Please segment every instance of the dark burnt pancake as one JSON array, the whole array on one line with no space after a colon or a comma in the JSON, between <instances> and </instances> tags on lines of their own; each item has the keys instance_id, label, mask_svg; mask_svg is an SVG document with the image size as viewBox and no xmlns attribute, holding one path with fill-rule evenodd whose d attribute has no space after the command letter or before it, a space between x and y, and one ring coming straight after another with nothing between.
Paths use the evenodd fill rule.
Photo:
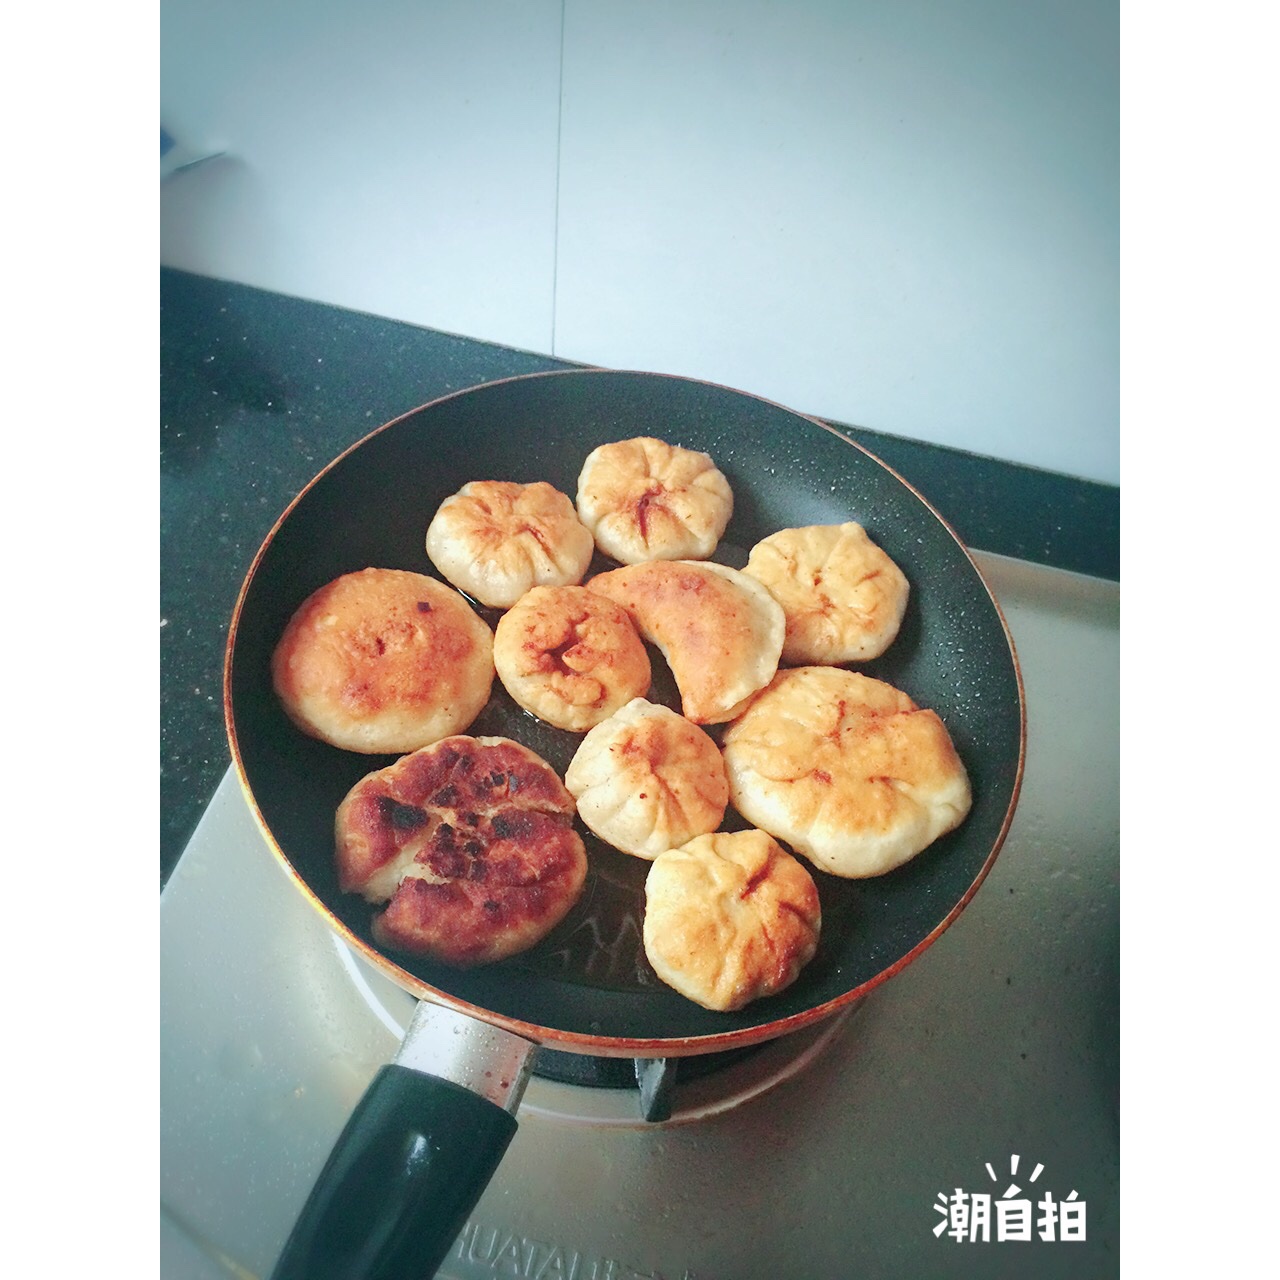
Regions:
<instances>
[{"instance_id":1,"label":"dark burnt pancake","mask_svg":"<svg viewBox=\"0 0 1280 1280\"><path fill-rule=\"evenodd\" d=\"M585 881L587 862L582 840L573 829L574 801L551 766L533 752L508 738L456 736L443 739L363 778L346 796L335 817L337 868L342 889L388 907L372 923L380 945L426 956L460 968L489 963L528 949L548 933L577 901Z\"/></svg>"}]
</instances>

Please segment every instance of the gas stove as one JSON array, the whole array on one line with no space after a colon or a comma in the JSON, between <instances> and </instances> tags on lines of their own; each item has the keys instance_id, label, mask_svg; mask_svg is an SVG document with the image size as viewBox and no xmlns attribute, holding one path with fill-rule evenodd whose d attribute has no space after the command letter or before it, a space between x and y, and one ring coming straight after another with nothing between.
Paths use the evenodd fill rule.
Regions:
<instances>
[{"instance_id":1,"label":"gas stove","mask_svg":"<svg viewBox=\"0 0 1280 1280\"><path fill-rule=\"evenodd\" d=\"M602 1280L751 1280L755 1277L1086 1275L1118 1274L1118 586L993 556L978 556L1017 643L1028 701L1028 760L1019 812L994 870L958 922L917 961L844 1015L745 1052L680 1063L673 1082L662 1065L540 1052L508 1154L441 1267L446 1280L507 1276ZM161 1274L168 1280L266 1276L332 1144L374 1073L393 1056L415 1001L350 950L310 907L269 853L232 774L226 775L161 897ZM1085 1239L967 1240L950 1231L945 1205L958 1190L999 1198L1018 1160L1042 1167L1038 1188L1088 1204Z\"/></svg>"}]
</instances>

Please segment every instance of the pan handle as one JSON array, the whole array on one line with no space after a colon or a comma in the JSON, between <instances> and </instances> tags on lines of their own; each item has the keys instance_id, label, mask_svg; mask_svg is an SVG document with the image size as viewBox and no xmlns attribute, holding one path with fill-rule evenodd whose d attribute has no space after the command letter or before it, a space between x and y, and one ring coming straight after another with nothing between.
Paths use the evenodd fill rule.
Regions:
<instances>
[{"instance_id":1,"label":"pan handle","mask_svg":"<svg viewBox=\"0 0 1280 1280\"><path fill-rule=\"evenodd\" d=\"M517 1128L515 1114L528 1079L533 1043L455 1011L423 1002L417 1010L394 1061L378 1072L339 1138L306 1203L272 1274L272 1280L395 1280L434 1275L499 1164Z\"/></svg>"}]
</instances>

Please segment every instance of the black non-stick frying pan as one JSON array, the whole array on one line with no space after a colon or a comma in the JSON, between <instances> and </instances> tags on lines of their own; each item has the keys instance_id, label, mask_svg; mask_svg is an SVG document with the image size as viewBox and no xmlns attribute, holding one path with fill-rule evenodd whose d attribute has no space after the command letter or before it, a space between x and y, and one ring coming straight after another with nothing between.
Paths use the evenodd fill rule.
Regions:
<instances>
[{"instance_id":1,"label":"black non-stick frying pan","mask_svg":"<svg viewBox=\"0 0 1280 1280\"><path fill-rule=\"evenodd\" d=\"M830 1017L908 964L955 919L990 869L1012 819L1022 776L1026 725L1020 675L1005 621L974 563L948 526L917 492L865 450L828 426L752 395L689 379L644 373L574 370L507 379L438 399L374 431L321 472L280 518L249 569L231 624L225 671L225 708L233 761L268 843L311 902L366 960L425 1002L396 1063L380 1074L330 1161L276 1270L277 1277L424 1275L438 1265L505 1148L532 1046L614 1057L677 1057L751 1045ZM639 936L647 863L610 849L582 829L591 865L584 896L568 918L534 950L495 965L466 971L379 950L370 931L372 907L338 890L333 863L333 819L338 803L356 781L391 758L350 754L306 737L289 724L271 688L270 656L290 616L309 593L343 573L373 565L435 573L423 549L426 527L441 501L471 479L546 480L573 498L582 462L597 444L647 434L709 453L734 489L735 513L715 558L740 568L754 542L781 528L857 520L905 571L912 589L901 633L885 655L858 668L895 685L943 717L971 777L974 805L964 824L903 867L880 878L851 882L816 871L824 923L818 953L790 989L733 1013L708 1012L665 987L648 968ZM493 698L468 732L512 737L538 752L563 774L581 737L547 727L516 707L495 680ZM654 699L679 704L656 656Z\"/></svg>"}]
</instances>

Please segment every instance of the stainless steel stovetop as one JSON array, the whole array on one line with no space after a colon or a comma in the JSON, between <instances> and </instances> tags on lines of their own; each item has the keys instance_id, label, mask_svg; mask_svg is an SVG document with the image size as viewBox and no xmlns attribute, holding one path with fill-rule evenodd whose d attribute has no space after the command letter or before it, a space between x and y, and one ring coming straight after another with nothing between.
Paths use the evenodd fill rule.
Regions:
<instances>
[{"instance_id":1,"label":"stainless steel stovetop","mask_svg":"<svg viewBox=\"0 0 1280 1280\"><path fill-rule=\"evenodd\" d=\"M1028 758L1020 808L995 868L961 918L926 954L842 1019L766 1048L742 1064L684 1089L670 1124L644 1125L630 1093L532 1081L517 1136L440 1274L453 1280L513 1276L558 1280L754 1280L758 1277L1106 1276L1119 1273L1119 586L981 553L977 558L1006 614L1021 660L1028 706ZM226 775L161 898L161 1273L165 1280L266 1276L335 1138L374 1072L392 1056L412 1000L357 959L310 909L268 852L231 773ZM1061 1201L1073 1191L1087 1206L1084 1240L999 1240L956 1239L947 1203L958 1191L1000 1199L1011 1182Z\"/></svg>"}]
</instances>

